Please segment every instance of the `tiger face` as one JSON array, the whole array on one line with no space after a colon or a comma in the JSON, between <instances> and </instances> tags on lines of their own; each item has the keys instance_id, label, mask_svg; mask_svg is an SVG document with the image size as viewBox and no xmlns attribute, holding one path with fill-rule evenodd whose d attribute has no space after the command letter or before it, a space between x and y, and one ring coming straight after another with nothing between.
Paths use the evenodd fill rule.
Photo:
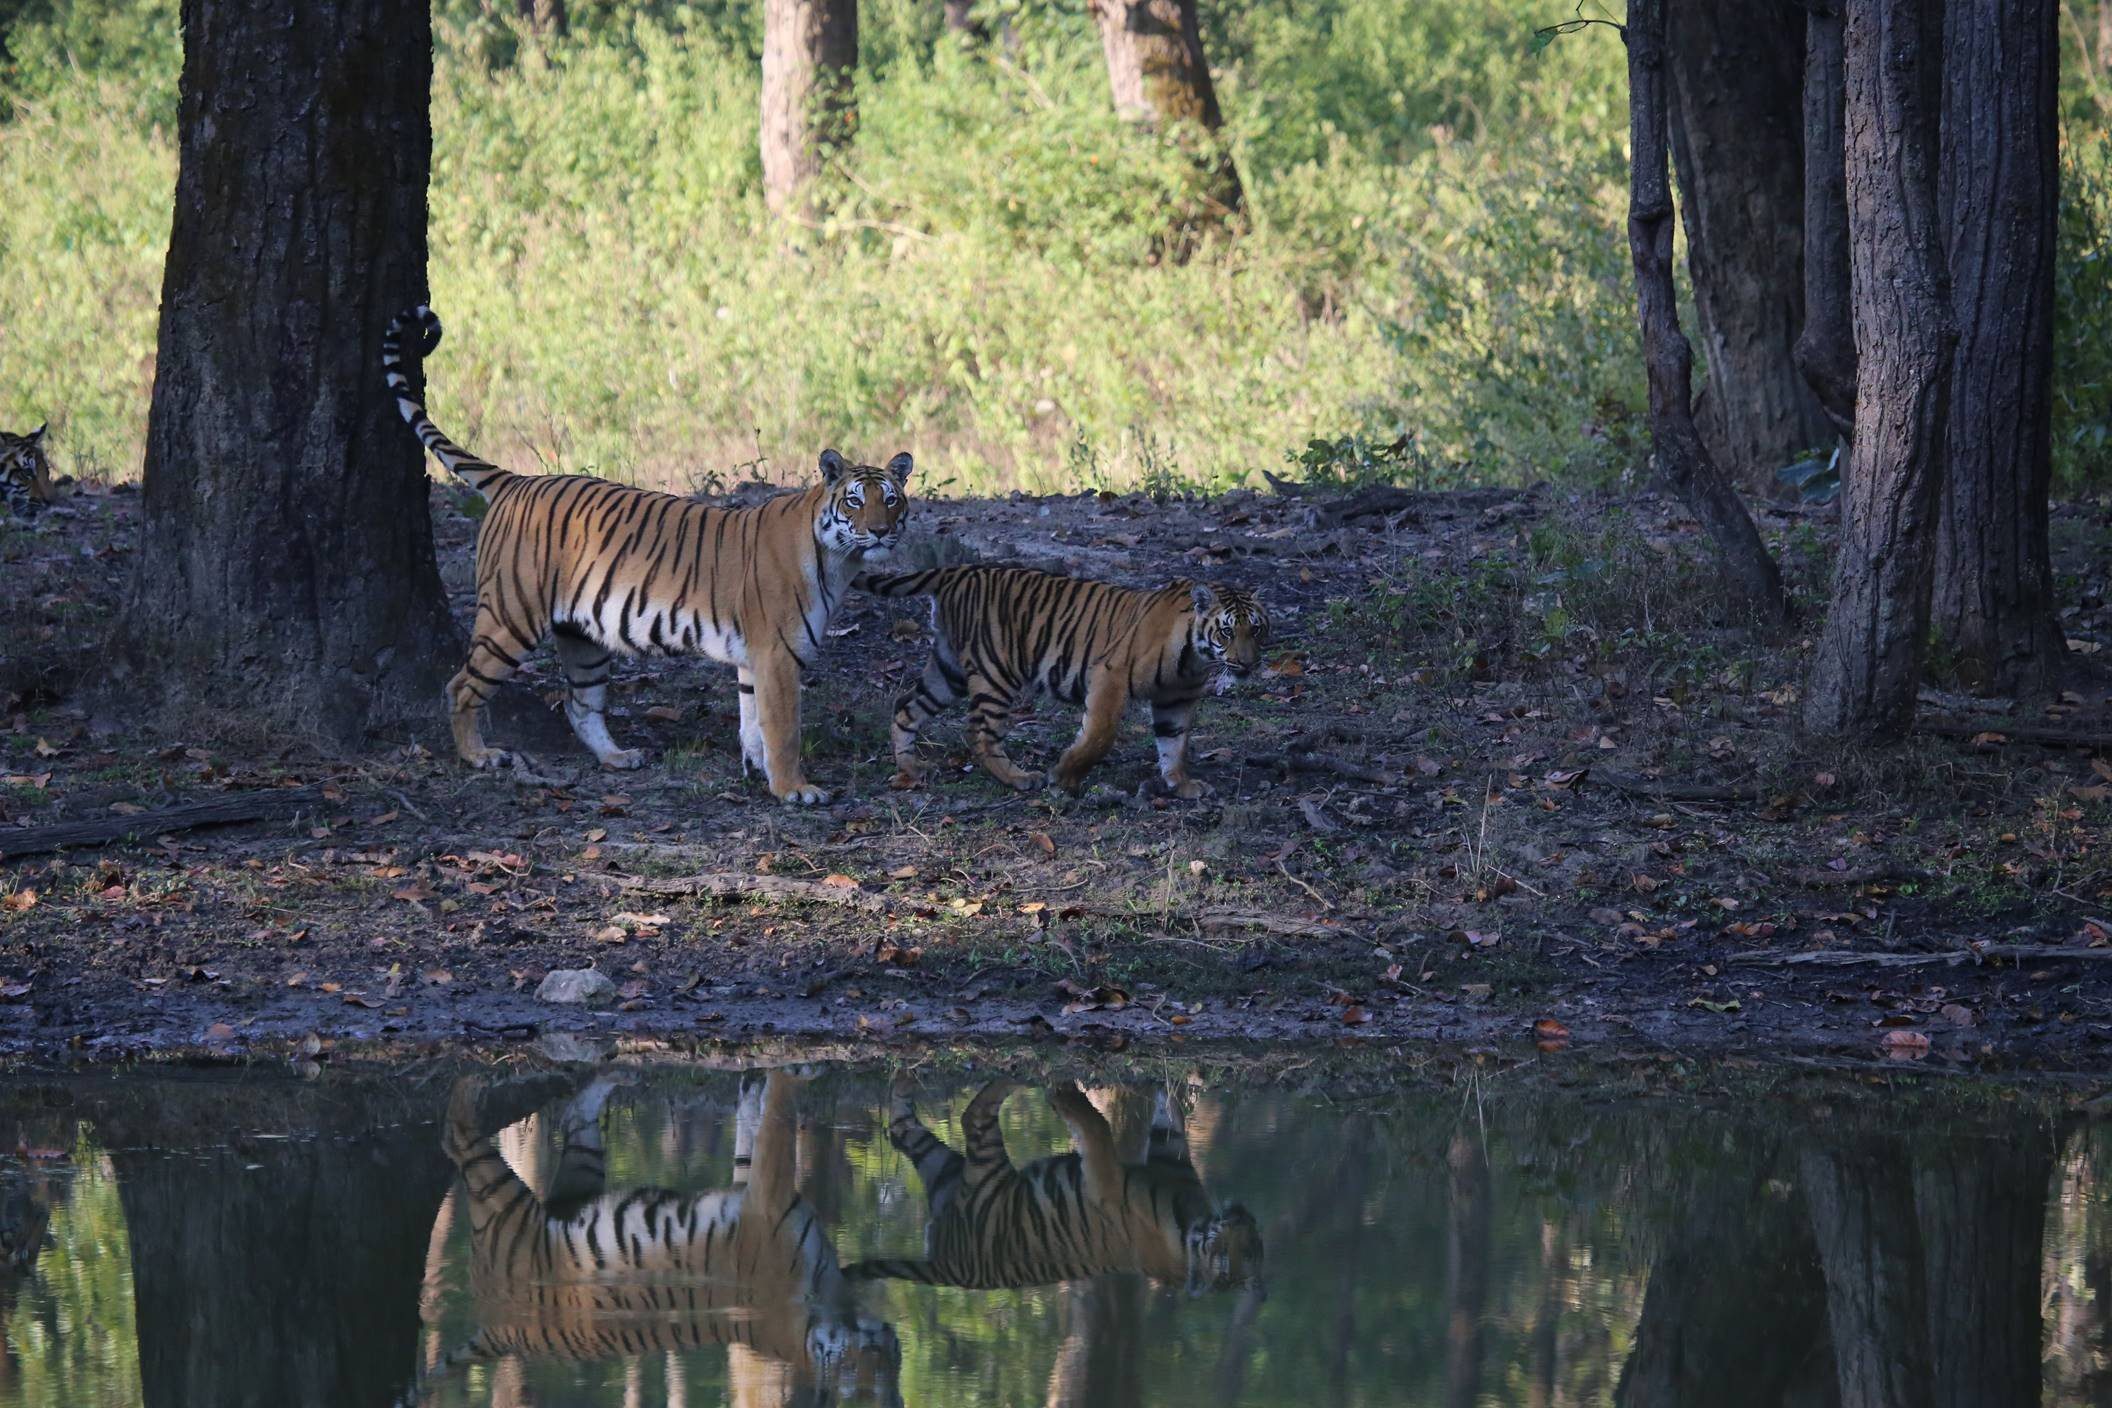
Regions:
<instances>
[{"instance_id":1,"label":"tiger face","mask_svg":"<svg viewBox=\"0 0 2112 1408\"><path fill-rule=\"evenodd\" d=\"M1259 664L1261 650L1269 638L1269 624L1266 611L1253 593L1234 586L1195 584L1190 594L1195 620L1191 635L1197 653L1233 678L1244 678Z\"/></svg>"},{"instance_id":2,"label":"tiger face","mask_svg":"<svg viewBox=\"0 0 2112 1408\"><path fill-rule=\"evenodd\" d=\"M28 518L55 498L49 463L41 444L48 426L41 426L24 436L0 431L0 500L15 517Z\"/></svg>"},{"instance_id":3,"label":"tiger face","mask_svg":"<svg viewBox=\"0 0 2112 1408\"><path fill-rule=\"evenodd\" d=\"M1199 1295L1205 1290L1220 1291L1236 1288L1263 1290L1264 1251L1259 1228L1253 1217L1239 1204L1229 1204L1221 1213L1193 1224L1187 1231L1188 1294Z\"/></svg>"},{"instance_id":4,"label":"tiger face","mask_svg":"<svg viewBox=\"0 0 2112 1408\"><path fill-rule=\"evenodd\" d=\"M816 522L816 538L828 549L865 562L884 560L898 543L907 526L909 503L906 484L914 463L909 452L896 454L884 468L851 464L834 449L825 449L819 460L824 481L832 491Z\"/></svg>"}]
</instances>

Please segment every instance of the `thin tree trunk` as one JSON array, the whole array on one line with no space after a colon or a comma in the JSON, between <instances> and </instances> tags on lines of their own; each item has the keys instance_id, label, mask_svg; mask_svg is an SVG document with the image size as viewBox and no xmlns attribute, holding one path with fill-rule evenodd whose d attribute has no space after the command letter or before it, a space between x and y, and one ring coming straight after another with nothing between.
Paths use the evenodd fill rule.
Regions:
<instances>
[{"instance_id":1,"label":"thin tree trunk","mask_svg":"<svg viewBox=\"0 0 2112 1408\"><path fill-rule=\"evenodd\" d=\"M1941 53L1934 0L1850 0L1846 7L1847 159L1858 376L1856 434L1844 491L1844 522L1835 564L1832 603L1815 658L1803 718L1814 732L1898 734L1910 724L1925 652L1951 349L1957 335L1945 286L1936 200L1936 107Z\"/></svg>"},{"instance_id":2,"label":"thin tree trunk","mask_svg":"<svg viewBox=\"0 0 2112 1408\"><path fill-rule=\"evenodd\" d=\"M947 30L965 40L977 43L986 42L989 36L987 26L974 16L975 0L944 0L945 25Z\"/></svg>"},{"instance_id":3,"label":"thin tree trunk","mask_svg":"<svg viewBox=\"0 0 2112 1408\"><path fill-rule=\"evenodd\" d=\"M440 686L460 650L438 580L421 450L403 426L378 372L380 336L391 314L425 296L431 45L423 0L319 0L296 11L260 0L184 0L178 172L145 458L141 547L121 651L172 711L207 706L345 744L400 721L438 722Z\"/></svg>"},{"instance_id":4,"label":"thin tree trunk","mask_svg":"<svg viewBox=\"0 0 2112 1408\"><path fill-rule=\"evenodd\" d=\"M858 56L858 18L856 0L765 0L760 143L766 201L773 214L808 215L809 185L821 169L827 150L848 141L856 121L853 76Z\"/></svg>"},{"instance_id":5,"label":"thin tree trunk","mask_svg":"<svg viewBox=\"0 0 2112 1408\"><path fill-rule=\"evenodd\" d=\"M1671 140L1707 378L1699 422L1711 455L1733 480L1764 491L1774 471L1835 437L1827 416L1797 367L1794 350L1802 323L1802 79L1804 36L1803 12L1785 0L1698 0L1670 8L1666 14Z\"/></svg>"},{"instance_id":6,"label":"thin tree trunk","mask_svg":"<svg viewBox=\"0 0 2112 1408\"><path fill-rule=\"evenodd\" d=\"M1803 89L1803 325L1794 353L1798 367L1839 434L1852 437L1855 411L1856 360L1851 297L1851 270L1845 164L1845 31L1839 0L1810 0L1806 14Z\"/></svg>"},{"instance_id":7,"label":"thin tree trunk","mask_svg":"<svg viewBox=\"0 0 2112 1408\"><path fill-rule=\"evenodd\" d=\"M1448 1152L1449 1190L1446 1225L1447 1278L1446 1383L1444 1402L1448 1408L1473 1408L1479 1397L1484 1349L1484 1321L1490 1281L1489 1255L1492 1218L1489 1166L1480 1142L1471 1132L1454 1134Z\"/></svg>"},{"instance_id":8,"label":"thin tree trunk","mask_svg":"<svg viewBox=\"0 0 2112 1408\"><path fill-rule=\"evenodd\" d=\"M2009 693L2046 686L2066 649L2054 618L2049 538L2054 278L2058 189L2057 0L1955 0L1947 14L1939 208L1960 338L1954 357L1945 445L1944 505L1938 535L1933 617L1965 680Z\"/></svg>"},{"instance_id":9,"label":"thin tree trunk","mask_svg":"<svg viewBox=\"0 0 2112 1408\"><path fill-rule=\"evenodd\" d=\"M1679 324L1673 281L1674 212L1666 171L1667 127L1664 0L1632 0L1625 31L1630 85L1631 146L1630 243L1638 293L1639 318L1648 385L1653 448L1658 473L1697 517L1713 541L1737 595L1760 619L1774 626L1787 619L1787 606L1777 569L1748 512L1712 460L1692 418L1692 352Z\"/></svg>"},{"instance_id":10,"label":"thin tree trunk","mask_svg":"<svg viewBox=\"0 0 2112 1408\"><path fill-rule=\"evenodd\" d=\"M1202 42L1196 0L1089 0L1103 47L1114 107L1125 118L1166 127L1188 124L1213 135L1222 128L1222 118ZM1241 184L1229 157L1219 152L1214 161L1211 198L1227 212L1237 211L1243 200Z\"/></svg>"}]
</instances>

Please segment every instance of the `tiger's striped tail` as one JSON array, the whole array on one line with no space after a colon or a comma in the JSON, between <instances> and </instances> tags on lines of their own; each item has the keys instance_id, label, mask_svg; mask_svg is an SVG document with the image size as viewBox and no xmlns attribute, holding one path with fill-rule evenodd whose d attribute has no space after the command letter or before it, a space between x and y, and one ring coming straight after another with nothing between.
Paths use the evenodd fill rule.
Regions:
<instances>
[{"instance_id":1,"label":"tiger's striped tail","mask_svg":"<svg viewBox=\"0 0 2112 1408\"><path fill-rule=\"evenodd\" d=\"M854 580L853 585L871 595L882 597L906 597L932 594L946 574L947 568L939 568L922 571L903 573L869 573L861 575Z\"/></svg>"},{"instance_id":2,"label":"tiger's striped tail","mask_svg":"<svg viewBox=\"0 0 2112 1408\"><path fill-rule=\"evenodd\" d=\"M420 440L447 471L464 481L471 489L481 491L486 480L508 472L476 456L456 444L434 424L423 405L413 395L411 385L402 368L402 336L407 325L416 324L419 336L418 355L421 361L436 349L442 337L442 324L431 308L422 304L399 313L388 324L382 341L381 364L387 388L395 397L402 416Z\"/></svg>"},{"instance_id":3,"label":"tiger's striped tail","mask_svg":"<svg viewBox=\"0 0 2112 1408\"><path fill-rule=\"evenodd\" d=\"M898 1280L929 1284L945 1284L933 1263L926 1260L876 1258L857 1261L842 1267L842 1274L849 1280Z\"/></svg>"}]
</instances>

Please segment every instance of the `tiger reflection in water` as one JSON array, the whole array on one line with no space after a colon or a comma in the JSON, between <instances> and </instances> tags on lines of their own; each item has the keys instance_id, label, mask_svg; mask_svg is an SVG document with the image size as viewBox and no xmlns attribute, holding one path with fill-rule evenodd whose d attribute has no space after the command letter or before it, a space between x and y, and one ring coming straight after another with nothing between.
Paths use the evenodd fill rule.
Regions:
<instances>
[{"instance_id":1,"label":"tiger reflection in water","mask_svg":"<svg viewBox=\"0 0 2112 1408\"><path fill-rule=\"evenodd\" d=\"M1153 1094L1146 1156L1141 1163L1125 1158L1110 1120L1075 1083L1051 1089L1046 1098L1070 1130L1075 1151L1015 1166L1007 1152L999 1125L1000 1110L1017 1083L999 1078L974 1096L962 1116L963 1151L956 1152L926 1128L914 1110L909 1082L897 1079L892 1094L889 1139L915 1165L929 1204L924 1259L867 1259L844 1268L853 1279L887 1278L978 1289L1026 1287L1124 1272L1140 1272L1158 1284L1182 1284L1190 1295L1234 1288L1263 1295L1263 1247L1256 1221L1237 1203L1218 1210L1195 1172L1180 1119L1163 1091Z\"/></svg>"},{"instance_id":2,"label":"tiger reflection in water","mask_svg":"<svg viewBox=\"0 0 2112 1408\"><path fill-rule=\"evenodd\" d=\"M743 1084L736 1122L734 1187L695 1195L652 1189L606 1190L601 1118L613 1083L598 1080L570 1103L561 1122L562 1147L547 1197L538 1198L477 1125L479 1081L460 1082L451 1101L442 1146L461 1173L471 1231L471 1290L480 1330L440 1368L506 1358L610 1359L727 1344L733 1402L741 1408L819 1408L852 1401L898 1408L899 1346L891 1327L860 1312L822 1224L796 1188L797 1094L803 1077L780 1070Z\"/></svg>"}]
</instances>

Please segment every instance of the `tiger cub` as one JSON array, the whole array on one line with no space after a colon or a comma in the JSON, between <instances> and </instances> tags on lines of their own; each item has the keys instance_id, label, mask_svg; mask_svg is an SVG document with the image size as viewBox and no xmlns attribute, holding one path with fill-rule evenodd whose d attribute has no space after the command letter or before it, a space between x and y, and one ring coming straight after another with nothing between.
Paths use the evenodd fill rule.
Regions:
<instances>
[{"instance_id":1,"label":"tiger cub","mask_svg":"<svg viewBox=\"0 0 2112 1408\"><path fill-rule=\"evenodd\" d=\"M973 756L997 781L1025 792L1040 788L1043 776L1016 768L1000 747L1013 711L1041 689L1086 711L1078 736L1054 768L1054 782L1075 794L1087 773L1109 750L1125 709L1134 697L1151 702L1160 776L1178 797L1196 799L1210 789L1186 772L1187 739L1195 703L1221 674L1242 678L1255 667L1269 632L1268 616L1255 595L1239 588L1182 581L1154 590L1139 590L1016 567L958 566L905 574L862 574L855 584L876 596L932 596L935 647L918 684L897 701L891 735L899 788L915 787L921 776L913 751L923 723L964 696L970 700L968 739Z\"/></svg>"},{"instance_id":2,"label":"tiger cub","mask_svg":"<svg viewBox=\"0 0 2112 1408\"><path fill-rule=\"evenodd\" d=\"M581 1361L727 1344L736 1403L818 1404L850 1399L899 1406L900 1347L893 1328L859 1310L819 1216L798 1190L796 1101L802 1077L774 1070L764 1080L744 1082L735 1125L733 1188L696 1194L606 1187L602 1113L612 1085L598 1080L572 1101L563 1116L557 1168L544 1197L520 1178L477 1123L478 1080L459 1082L450 1103L442 1148L460 1172L471 1230L470 1289L478 1329L426 1378L475 1362L513 1356Z\"/></svg>"},{"instance_id":3,"label":"tiger cub","mask_svg":"<svg viewBox=\"0 0 2112 1408\"><path fill-rule=\"evenodd\" d=\"M1017 1083L1001 1078L982 1088L961 1116L964 1152L956 1152L928 1130L915 1113L907 1081L895 1082L889 1141L913 1163L926 1192L928 1211L924 1259L865 1259L843 1268L851 1279L895 1279L975 1289L1020 1288L1122 1272L1140 1272L1160 1284L1181 1284L1190 1295L1238 1287L1263 1290L1264 1250L1252 1215L1236 1204L1216 1209L1189 1159L1185 1135L1161 1092L1155 1100L1145 1161L1124 1160L1108 1120L1076 1084L1049 1089L1046 1096L1071 1133L1075 1151L1014 1166L1003 1143L998 1114Z\"/></svg>"},{"instance_id":4,"label":"tiger cub","mask_svg":"<svg viewBox=\"0 0 2112 1408\"><path fill-rule=\"evenodd\" d=\"M612 656L699 653L737 668L743 765L761 769L774 796L798 805L826 802L829 794L805 779L800 759L800 669L813 661L857 564L887 558L907 527L910 454L898 454L883 468L852 465L831 448L820 455L822 484L745 509L723 509L582 475L518 475L469 454L435 427L402 370L401 337L407 324L417 325L423 357L438 345L442 325L427 306L398 314L383 337L382 368L403 417L441 464L488 500L476 550L477 610L470 658L448 686L454 740L461 758L478 769L512 765L513 754L484 744L480 712L494 691L546 637L553 637L568 683L566 714L577 737L607 768L637 768L644 756L612 741L603 714Z\"/></svg>"},{"instance_id":5,"label":"tiger cub","mask_svg":"<svg viewBox=\"0 0 2112 1408\"><path fill-rule=\"evenodd\" d=\"M56 498L49 462L41 445L48 423L22 436L0 430L0 501L13 516L27 520Z\"/></svg>"}]
</instances>

